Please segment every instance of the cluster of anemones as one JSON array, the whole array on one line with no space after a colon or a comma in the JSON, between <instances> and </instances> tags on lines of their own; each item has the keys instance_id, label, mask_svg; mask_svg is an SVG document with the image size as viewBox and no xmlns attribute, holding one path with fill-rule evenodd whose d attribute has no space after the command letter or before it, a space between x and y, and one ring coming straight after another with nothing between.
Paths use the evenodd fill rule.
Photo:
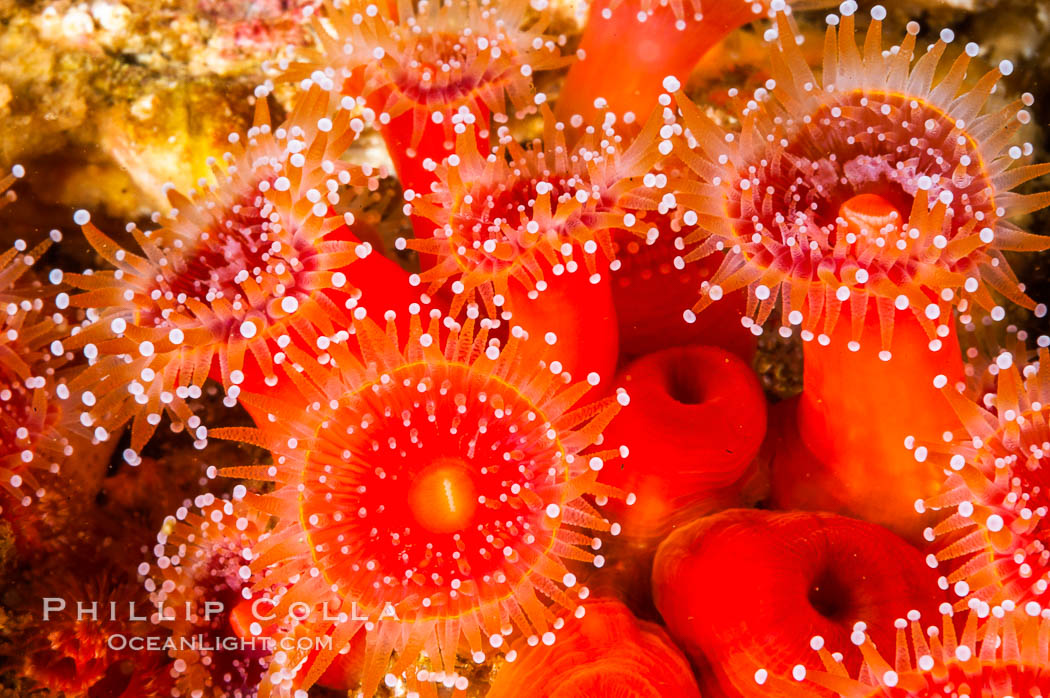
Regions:
<instances>
[{"instance_id":1,"label":"cluster of anemones","mask_svg":"<svg viewBox=\"0 0 1050 698\"><path fill-rule=\"evenodd\" d=\"M107 268L37 280L28 269L46 248L19 244L0 258L0 485L22 503L83 444L130 432L122 460L133 467L165 418L203 450L210 436L261 448L262 462L213 469L236 483L231 499L202 494L164 521L150 560L138 567L164 635L259 641L248 650L170 649L166 671L131 674L127 686L154 682L177 695L300 696L313 686L437 696L439 686L465 696L475 668L494 667L490 695L645 695L1014 695L1047 690L1045 593L1050 579L1046 466L1050 452L1050 354L1002 353L983 370L997 378L966 390L955 317L1003 319L1003 299L1041 314L1002 253L1047 249L1050 239L1023 232L1011 219L1050 204L1050 195L1014 191L1050 168L1026 163L1032 146L1013 143L1032 98L989 107L1010 63L968 77L979 47L970 43L948 64L950 33L922 52L913 23L900 43L884 49L879 5L858 48L851 0L829 17L819 78L805 61L786 2L597 2L575 58L537 3L441 0L364 3L331 0L316 13L317 54L279 69L298 91L290 114L270 117L271 83L256 89L254 126L235 134L195 192L167 191L172 207L149 232L129 224L130 244L106 235L80 210L73 218ZM770 77L733 120L717 119L682 88L698 58L725 33L758 15L772 15ZM369 207L384 171L350 162L346 151L371 127L381 132L392 157L415 234L394 244L420 256L413 274L373 250ZM754 339L770 321L803 340L805 391L770 409L750 365ZM76 648L68 627L29 661L54 687L82 690L126 660L98 646ZM196 406L214 396L245 411L255 425L206 424ZM553 109L533 79L569 65ZM703 325L716 302L732 305L738 326ZM621 46L639 59L627 79L609 67ZM69 663L90 674L82 687L66 675ZM662 615L668 633L630 611ZM918 622L937 613L944 628L924 631ZM895 639L898 646L892 667L881 654ZM592 588L632 603L591 598ZM825 669L807 668L816 649Z\"/></svg>"}]
</instances>

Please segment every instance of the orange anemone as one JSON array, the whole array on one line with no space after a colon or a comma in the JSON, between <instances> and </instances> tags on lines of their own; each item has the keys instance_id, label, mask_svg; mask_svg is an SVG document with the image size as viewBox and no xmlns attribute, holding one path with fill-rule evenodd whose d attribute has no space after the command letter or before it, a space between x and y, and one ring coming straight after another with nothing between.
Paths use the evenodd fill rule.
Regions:
<instances>
[{"instance_id":1,"label":"orange anemone","mask_svg":"<svg viewBox=\"0 0 1050 698\"><path fill-rule=\"evenodd\" d=\"M166 412L177 427L190 429L202 447L208 431L186 402L199 397L209 375L220 381L232 401L242 389L260 390L276 386L278 366L291 344L317 351L349 323L349 311L357 305L364 287L378 312L410 296L404 275L391 261L382 259L352 235L353 212L335 213L340 186L365 186L376 173L338 160L363 127L352 122L351 113L341 110L332 118L325 116L330 96L317 86L302 97L284 125L272 127L264 96L257 99L255 124L244 139L233 133L222 166L213 162L215 181L189 198L172 190L168 194L174 208L162 227L150 232L128 227L145 256L129 253L91 224L86 210L75 215L90 243L115 270L65 276L70 283L84 290L69 301L74 306L88 309L88 321L71 335L66 348L82 350L90 364L69 386L86 403L86 422L107 433L132 420L132 438L127 457L132 465Z\"/></svg>"},{"instance_id":2,"label":"orange anemone","mask_svg":"<svg viewBox=\"0 0 1050 698\"><path fill-rule=\"evenodd\" d=\"M593 371L610 376L618 354L617 327L608 273L602 268L614 260L613 231L645 238L654 227L650 220L660 205L653 167L660 157L655 136L660 123L654 120L639 136L626 141L613 129L592 132L574 148L566 147L564 126L544 107L544 135L524 148L504 133L499 148L492 152L477 150L471 128L458 138L457 153L437 169L437 181L429 195L406 191L407 209L429 223L425 237L398 241L398 246L421 252L425 270L416 278L432 294L452 290L451 315L458 316L463 307L476 302L489 317L509 320L538 336L551 332L561 340L557 357L574 375L582 376Z\"/></svg>"},{"instance_id":3,"label":"orange anemone","mask_svg":"<svg viewBox=\"0 0 1050 698\"><path fill-rule=\"evenodd\" d=\"M548 20L543 13L530 13L528 0L491 1L487 0L401 0L369 3L325 2L317 27L324 54L318 61L290 66L289 77L325 82L344 94L348 103L367 107L386 142L404 189L428 193L435 167L455 151L456 134L472 125L481 147L487 144L490 118L506 121L508 105L516 110L533 107L533 73L560 67L566 62L559 51L566 38L546 34Z\"/></svg>"},{"instance_id":4,"label":"orange anemone","mask_svg":"<svg viewBox=\"0 0 1050 698\"><path fill-rule=\"evenodd\" d=\"M599 503L617 491L595 481L606 461L620 458L618 450L592 448L627 396L622 394L577 407L590 385L572 382L551 363L533 361L522 332L512 331L505 344L489 338L489 321L467 318L462 325L433 311L425 330L417 306L410 309L410 332L400 339L391 313L385 331L358 309L352 335L357 347L333 344L330 365L322 366L306 354L293 356L303 373L290 370L307 401L291 405L263 395L241 395L264 419L261 429L217 429L212 435L255 443L273 452L274 465L229 468L225 475L276 482L273 493L247 496L245 501L279 517L274 533L253 550L252 570L290 583L274 612L281 616L297 600L314 605L334 594L337 607L313 615L314 634L331 632L337 652L362 628L366 638L363 692L371 696L386 674L401 675L425 652L432 670L412 670L407 679L424 683L435 677L455 678L456 655L465 655L479 662L513 632L550 638L557 609L575 609L578 595L587 596L569 567L578 561L601 567L605 560L588 549L601 543L585 530L618 530L583 495ZM320 658L310 670L297 675L299 657L289 654L275 665L279 680L306 689L327 666ZM342 614L345 622L333 623L332 614Z\"/></svg>"},{"instance_id":5,"label":"orange anemone","mask_svg":"<svg viewBox=\"0 0 1050 698\"><path fill-rule=\"evenodd\" d=\"M943 392L959 416L963 428L934 444L914 444L916 458L928 459L949 474L943 493L924 500L925 508L955 510L926 533L936 546L930 562L947 568L943 582L962 598L956 606L965 608L970 598L993 603L1009 600L1019 604L1043 600L1050 585L1050 526L1047 516L1050 505L1050 361L1050 350L1040 348L1037 360L1026 364L1023 346L1017 352L1003 351L989 367L998 376L995 390L976 399L959 393L954 386L943 386Z\"/></svg>"}]
</instances>

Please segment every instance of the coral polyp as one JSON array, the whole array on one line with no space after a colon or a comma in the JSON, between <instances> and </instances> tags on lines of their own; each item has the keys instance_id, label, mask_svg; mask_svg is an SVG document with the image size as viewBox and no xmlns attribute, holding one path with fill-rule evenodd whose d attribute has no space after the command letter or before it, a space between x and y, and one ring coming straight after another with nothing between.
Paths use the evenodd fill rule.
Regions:
<instances>
[{"instance_id":1,"label":"coral polyp","mask_svg":"<svg viewBox=\"0 0 1050 698\"><path fill-rule=\"evenodd\" d=\"M925 500L926 508L955 510L927 533L935 544L934 563L947 569L944 582L963 598L957 603L964 607L970 598L993 603L1008 600L1020 603L1045 600L1050 581L1050 526L1046 517L1050 504L1050 478L1047 474L1050 461L1050 351L1040 348L1037 360L1026 364L1024 348L1016 352L1003 351L992 366L997 373L996 390L977 399L960 394L953 385L942 388L965 427L947 443L917 445L949 474L943 493Z\"/></svg>"},{"instance_id":2,"label":"coral polyp","mask_svg":"<svg viewBox=\"0 0 1050 698\"><path fill-rule=\"evenodd\" d=\"M855 42L853 13L846 12L827 29L822 76L818 79L806 63L784 18L780 18L780 37L772 51L772 79L745 108L741 134L728 138L687 99L678 98L689 143L695 148L682 154L702 183L678 199L701 219L686 261L721 250L726 254L720 269L704 287L694 313L737 288L748 287L750 316L761 326L778 306L784 331L800 328L804 339L828 340L842 315L849 315L852 341L858 342L873 304L883 350L890 351L895 309L911 311L933 339L939 326L951 324L952 308L978 306L992 312L998 307L994 292L1024 307L1033 307L1001 253L1008 250L1029 251L1050 248L1050 239L1025 233L1008 220L1050 204L1050 193L1018 194L1013 189L1050 171L1049 165L1024 165L1032 146L1013 143L1018 129L1030 121L1028 95L998 109L988 106L992 92L1012 66L1006 61L965 88L968 69L979 48L972 43L949 65L945 65L946 41L938 41L927 53L916 52L917 23L910 24L905 39L887 51L882 48L882 7L876 7L861 50Z\"/></svg>"},{"instance_id":3,"label":"coral polyp","mask_svg":"<svg viewBox=\"0 0 1050 698\"><path fill-rule=\"evenodd\" d=\"M586 595L567 563L577 560L601 567L604 558L588 549L600 545L584 529L607 531L614 527L593 505L616 491L595 481L605 462L620 457L618 450L593 448L627 394L577 406L590 385L569 383L553 364L532 361L525 334L513 330L505 344L489 340L489 320L442 321L435 310L425 330L414 306L408 335L399 340L392 313L385 330L357 311L353 331L356 349L343 342L331 347L335 370L298 356L304 371L298 378L307 401L298 406L247 393L240 399L268 416L257 429L215 429L214 436L248 441L270 449L274 464L226 469L226 475L273 481L277 487L271 494L247 496L247 502L280 516L275 532L254 550L253 571L267 567L274 578L293 582L275 612L281 615L294 600L317 600L334 591L350 618L338 625L315 616L317 633L334 630L335 648L363 627L367 632L363 693L370 696L387 673L392 652L399 656L389 672L399 676L425 651L436 675L454 671L457 652L479 661L513 631L539 637L552 632L556 608L576 608L575 595ZM297 659L289 656L283 664L286 679L306 688L324 668L320 663L306 678L295 676Z\"/></svg>"},{"instance_id":4,"label":"coral polyp","mask_svg":"<svg viewBox=\"0 0 1050 698\"><path fill-rule=\"evenodd\" d=\"M798 664L791 671L792 678L762 671L755 676L763 690L792 698L813 695L817 692L842 698L925 698L929 696L968 696L975 698L1005 698L1046 695L1050 690L1050 656L1046 639L1050 629L1050 613L1034 603L1019 606L1009 601L993 607L975 601L965 613L955 616L949 606L942 609L941 624L922 627L922 613L914 611L895 621L896 639L894 656L879 650L869 637L865 624L857 624L850 640L863 654L863 664L859 672L851 672L843 665L840 654L826 647L824 637L812 637L811 646L819 654L824 669L808 668L806 664Z\"/></svg>"},{"instance_id":5,"label":"coral polyp","mask_svg":"<svg viewBox=\"0 0 1050 698\"><path fill-rule=\"evenodd\" d=\"M88 407L85 421L106 433L132 419L131 449L138 452L149 439L166 411L175 423L190 427L199 440L207 433L186 402L200 397L203 384L211 374L235 397L242 387L274 386L283 348L294 343L316 348L319 337L333 335L358 295L351 263L369 255L371 247L357 241L349 230L354 214L334 212L341 186L365 186L373 172L338 160L363 126L342 109L331 119L326 114L330 95L316 87L302 98L284 125L272 127L264 96L257 99L255 124L244 139L233 133L222 165L213 163L216 184L201 183L203 190L190 198L171 190L168 195L175 209L158 229L147 233L128 225L143 255L126 251L90 223L86 211L76 214L89 242L116 270L65 276L71 284L85 291L70 298L71 305L89 309L89 322L73 334L66 347L81 350L92 364L69 385ZM362 277L374 273L362 263Z\"/></svg>"},{"instance_id":6,"label":"coral polyp","mask_svg":"<svg viewBox=\"0 0 1050 698\"><path fill-rule=\"evenodd\" d=\"M528 13L528 1L491 2L487 0L400 0L374 3L326 2L317 31L325 54L319 63L294 65L289 75L318 77L318 71L351 98L361 98L373 110L404 186L425 193L434 167L453 151L456 134L472 123L480 133L487 133L490 117L496 114L505 122L509 106L517 111L532 106L533 74L565 65L560 48L565 39L546 35L547 17Z\"/></svg>"},{"instance_id":7,"label":"coral polyp","mask_svg":"<svg viewBox=\"0 0 1050 698\"><path fill-rule=\"evenodd\" d=\"M139 574L148 575L145 586L158 610L151 620L171 629L173 638L195 637L207 640L194 647L169 650L176 687L184 695L247 698L257 695L257 687L268 668L270 651L262 642L255 648L226 649L221 643L235 635L233 613L244 600L250 601L248 559L245 555L266 531L269 517L227 500L217 500L211 494L200 497L202 508L189 510L184 507L166 520L155 547L155 562L139 565Z\"/></svg>"}]
</instances>

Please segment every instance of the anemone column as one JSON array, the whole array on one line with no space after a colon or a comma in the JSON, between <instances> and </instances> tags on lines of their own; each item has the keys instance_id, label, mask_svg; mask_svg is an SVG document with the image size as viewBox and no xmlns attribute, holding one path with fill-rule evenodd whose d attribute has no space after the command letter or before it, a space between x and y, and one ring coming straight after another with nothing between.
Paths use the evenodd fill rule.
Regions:
<instances>
[{"instance_id":1,"label":"anemone column","mask_svg":"<svg viewBox=\"0 0 1050 698\"><path fill-rule=\"evenodd\" d=\"M673 77L683 85L702 56L733 30L763 16L768 9L768 2L751 2L743 0L720 0L702 3L695 0L599 0L591 5L579 52L583 55L569 70L557 104L557 116L569 122L574 115L582 116L582 123L592 123L601 111L608 110L620 117L629 112L643 122L656 105L665 77ZM604 100L605 106L600 108L595 105L597 99Z\"/></svg>"},{"instance_id":2,"label":"anemone column","mask_svg":"<svg viewBox=\"0 0 1050 698\"><path fill-rule=\"evenodd\" d=\"M804 451L787 444L773 456L773 496L778 505L838 511L883 524L915 541L924 524L907 516L919 498L938 489L942 478L939 466L914 453L915 443L934 442L958 427L957 417L934 384L934 378L954 385L963 379L963 364L954 330L942 341L943 347L935 353L929 349L930 338L909 310L896 312L891 360L884 360L876 342L862 342L856 352L848 348L848 330L834 332L827 347L813 340L804 344L804 389L797 401L796 424ZM865 327L869 335L879 331L871 310Z\"/></svg>"}]
</instances>

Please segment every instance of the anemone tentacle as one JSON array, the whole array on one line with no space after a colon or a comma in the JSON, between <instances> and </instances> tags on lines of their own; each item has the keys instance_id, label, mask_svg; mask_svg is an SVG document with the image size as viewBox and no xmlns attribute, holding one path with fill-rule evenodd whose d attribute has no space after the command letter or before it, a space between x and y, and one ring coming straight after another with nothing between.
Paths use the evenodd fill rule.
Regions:
<instances>
[{"instance_id":1,"label":"anemone tentacle","mask_svg":"<svg viewBox=\"0 0 1050 698\"><path fill-rule=\"evenodd\" d=\"M791 679L760 669L754 678L762 690L791 698L811 696L816 692L841 698L921 698L945 695L987 698L1046 695L1050 690L1050 612L1033 602L1020 606L1008 601L993 607L974 599L967 610L957 616L948 604L943 606L940 626L922 627L922 614L915 610L895 621L896 637L894 656L880 652L869 636L865 623L856 624L851 639L864 657L860 671L851 672L842 664L842 655L827 648L823 637L814 635L809 645L818 653L823 667L815 669L799 663L791 670Z\"/></svg>"}]
</instances>

